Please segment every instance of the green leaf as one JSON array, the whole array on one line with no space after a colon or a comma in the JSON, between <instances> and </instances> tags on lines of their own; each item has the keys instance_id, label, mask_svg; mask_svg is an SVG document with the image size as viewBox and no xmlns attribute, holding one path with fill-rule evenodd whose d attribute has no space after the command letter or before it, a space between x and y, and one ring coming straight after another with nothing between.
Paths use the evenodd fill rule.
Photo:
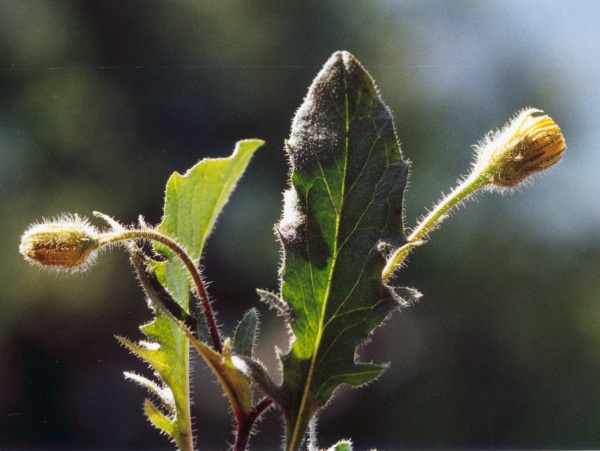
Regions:
<instances>
[{"instance_id":1,"label":"green leaf","mask_svg":"<svg viewBox=\"0 0 600 451\"><path fill-rule=\"evenodd\" d=\"M247 312L239 323L235 331L232 349L234 353L247 357L252 357L253 354L254 344L258 328L258 312L254 307Z\"/></svg>"},{"instance_id":2,"label":"green leaf","mask_svg":"<svg viewBox=\"0 0 600 451\"><path fill-rule=\"evenodd\" d=\"M190 336L190 340L197 350L207 363L217 377L227 396L234 411L235 416L239 419L243 418L250 412L251 404L251 395L249 383L242 375L234 365L232 361L231 347L229 339L226 340L224 347L224 352L222 356L216 352L206 344Z\"/></svg>"},{"instance_id":3,"label":"green leaf","mask_svg":"<svg viewBox=\"0 0 600 451\"><path fill-rule=\"evenodd\" d=\"M145 382L141 377L134 379L156 394L158 394L169 416L165 415L157 423L157 416L150 418L156 426L162 429L174 439L180 449L191 449L192 440L191 431L191 419L189 405L189 387L187 380L189 368L188 343L176 324L169 317L162 313L157 313L156 318L148 324L144 325L141 329L150 341L143 341L138 344L134 344L123 338L118 339L132 351L152 366L161 381L161 385L149 381ZM162 428L166 421L169 425L168 429ZM127 377L132 379L131 374Z\"/></svg>"},{"instance_id":4,"label":"green leaf","mask_svg":"<svg viewBox=\"0 0 600 451\"><path fill-rule=\"evenodd\" d=\"M341 440L331 447L326 450L328 451L353 451L352 441L350 440Z\"/></svg>"},{"instance_id":5,"label":"green leaf","mask_svg":"<svg viewBox=\"0 0 600 451\"><path fill-rule=\"evenodd\" d=\"M254 152L265 143L260 140L245 140L238 142L232 156L225 158L211 158L203 159L184 174L174 173L167 182L163 221L156 229L160 232L176 238L178 243L183 246L192 258L196 261L200 258L205 243L217 218L247 166ZM162 244L155 247L160 251L169 253Z\"/></svg>"},{"instance_id":6,"label":"green leaf","mask_svg":"<svg viewBox=\"0 0 600 451\"><path fill-rule=\"evenodd\" d=\"M190 285L188 274L176 257L163 245L156 245L154 249L168 257L164 262L152 262L152 278L143 281L143 287L148 293L153 305L167 310L157 310L155 320L141 328L150 341L138 345L122 340L131 350L149 363L156 371L163 386L156 384L165 393L172 392L172 402L175 407L174 414L165 415L153 404L146 402L146 412L155 425L174 438L180 449L193 449L189 384L190 373L189 362L189 347L191 335L187 336L178 320L188 318ZM167 184L163 222L157 227L158 231L173 238L198 262L207 238L219 214L254 153L264 143L257 139L238 142L232 155L228 158L204 159L188 171L185 175L173 174ZM205 358L209 355L211 367L223 370L226 375L225 380L233 390L234 397L239 398L240 411L248 408L249 402L246 398L247 388L240 386L240 380L247 384L230 362L225 360L220 368L215 356L203 349ZM165 288L182 310L178 310L162 293L158 293L153 277ZM146 268L141 268L140 279L149 273ZM200 332L204 323L200 318L197 322ZM163 398L164 410L172 412ZM210 348L193 343L197 347ZM149 389L151 387L137 379ZM231 375L234 370L237 376Z\"/></svg>"},{"instance_id":7,"label":"green leaf","mask_svg":"<svg viewBox=\"0 0 600 451\"><path fill-rule=\"evenodd\" d=\"M291 184L284 196L284 213L277 227L284 250L281 297L289 306L292 318L289 324L295 338L288 353L281 356L283 372L282 397L276 400L286 419L287 449L297 449L302 442L309 420L330 398L334 390L342 383L358 386L377 378L383 368L374 364L356 363L355 357L356 348L399 304L380 278L386 262L380 250L398 247L407 242L402 225L402 197L407 180L408 164L402 159L390 112L381 100L371 77L355 58L347 52L337 52L329 60L314 81L293 122L291 136L286 145L291 165Z\"/></svg>"},{"instance_id":8,"label":"green leaf","mask_svg":"<svg viewBox=\"0 0 600 451\"><path fill-rule=\"evenodd\" d=\"M202 160L182 175L176 172L167 181L163 219L156 229L160 232L174 238L186 251L195 262L199 260L206 241L221 211L246 168L255 151L265 143L260 140L244 140L237 143L232 156L225 158L207 158ZM172 294L175 299L185 310L189 312L189 278L187 272L166 246L156 243L154 249L170 258L165 262L154 262L154 268L159 280ZM198 324L203 325L202 318Z\"/></svg>"},{"instance_id":9,"label":"green leaf","mask_svg":"<svg viewBox=\"0 0 600 451\"><path fill-rule=\"evenodd\" d=\"M174 426L175 426L174 421L162 413L150 400L146 399L144 403L144 410L146 414L152 423L159 429L163 431L172 437L175 437L177 433ZM180 450L185 449L176 441Z\"/></svg>"}]
</instances>

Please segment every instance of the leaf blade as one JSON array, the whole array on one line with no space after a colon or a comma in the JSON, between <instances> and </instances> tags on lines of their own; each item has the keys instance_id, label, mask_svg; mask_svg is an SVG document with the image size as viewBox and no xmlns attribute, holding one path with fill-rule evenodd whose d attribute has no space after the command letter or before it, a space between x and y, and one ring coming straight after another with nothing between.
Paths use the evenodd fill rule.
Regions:
<instances>
[{"instance_id":1,"label":"leaf blade","mask_svg":"<svg viewBox=\"0 0 600 451\"><path fill-rule=\"evenodd\" d=\"M156 311L156 318L140 329L155 345L150 349L124 341L131 350L149 363L156 371L161 381L173 394L174 414L168 417L149 401L145 403L146 412L153 423L175 439L181 449L193 449L193 443L190 407L189 370L189 354L190 338L180 328L186 326L176 321L189 319L189 298L190 286L188 274L174 255L163 245L156 245L155 250L167 257L167 261L152 261L147 275L144 260L137 266L142 284L155 306L165 308L167 313ZM159 232L174 238L189 254L195 262L199 261L205 242L229 196L246 168L253 154L264 143L259 140L239 141L232 155L226 158L204 159L183 175L176 173L172 175L167 184L163 220L157 228ZM242 410L248 409L249 390L245 381L228 360L220 364L214 353L207 350L208 346L194 342L195 347L200 347L206 355L210 357L216 369L222 371L230 392L240 404ZM157 289L154 277L175 300L167 304ZM202 323L201 318L197 323L200 336ZM152 391L152 382L144 385ZM147 279L149 272L153 280ZM175 306L175 301L181 308Z\"/></svg>"},{"instance_id":2,"label":"leaf blade","mask_svg":"<svg viewBox=\"0 0 600 451\"><path fill-rule=\"evenodd\" d=\"M236 146L231 156L224 158L207 158L202 160L182 175L176 172L170 177L167 183L163 222L157 227L159 232L176 237L178 242L187 250L193 260L197 261L200 257L207 238L211 232L216 220L256 150L263 145L264 141L253 139L239 141ZM157 245L157 249L165 253L165 246Z\"/></svg>"},{"instance_id":3,"label":"leaf blade","mask_svg":"<svg viewBox=\"0 0 600 451\"><path fill-rule=\"evenodd\" d=\"M398 305L380 279L385 260L379 250L382 246L398 246L406 242L402 224L402 197L407 178L408 164L402 160L390 112L380 99L372 79L356 59L347 52L337 52L328 61L313 83L294 120L287 148L292 167L290 188L285 192L284 213L277 228L284 248L281 294L290 307L294 319L289 323L295 337L289 352L281 357L284 375L283 388L289 399L280 400L286 419L286 433L290 449L297 448L312 414L326 403L337 386L343 383L360 385L377 377L382 370L380 366L355 363L355 349Z\"/></svg>"},{"instance_id":4,"label":"leaf blade","mask_svg":"<svg viewBox=\"0 0 600 451\"><path fill-rule=\"evenodd\" d=\"M189 338L192 344L210 367L217 378L230 402L236 418L241 418L250 412L252 402L249 382L243 378L242 374L235 366L233 362L229 340L225 341L224 354L220 355L204 343L191 336Z\"/></svg>"},{"instance_id":5,"label":"leaf blade","mask_svg":"<svg viewBox=\"0 0 600 451\"><path fill-rule=\"evenodd\" d=\"M234 335L232 347L232 351L236 354L247 357L252 357L255 344L255 341L258 329L258 312L256 308L252 308L246 312L246 313L237 325Z\"/></svg>"}]
</instances>

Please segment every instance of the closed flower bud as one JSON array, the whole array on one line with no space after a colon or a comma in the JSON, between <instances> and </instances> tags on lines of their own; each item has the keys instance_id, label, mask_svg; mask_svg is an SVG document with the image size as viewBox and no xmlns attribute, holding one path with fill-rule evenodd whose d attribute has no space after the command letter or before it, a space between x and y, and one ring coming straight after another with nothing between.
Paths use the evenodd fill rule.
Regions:
<instances>
[{"instance_id":1,"label":"closed flower bud","mask_svg":"<svg viewBox=\"0 0 600 451\"><path fill-rule=\"evenodd\" d=\"M21 254L31 263L54 270L74 273L86 270L94 263L97 251L101 247L98 237L100 232L85 220L74 214L74 216L63 216L55 220L33 225L23 233L19 249Z\"/></svg>"},{"instance_id":2,"label":"closed flower bud","mask_svg":"<svg viewBox=\"0 0 600 451\"><path fill-rule=\"evenodd\" d=\"M522 111L499 131L489 133L485 140L476 147L477 157L473 170L473 175L485 178L486 182L498 188L515 188L529 176L545 169L559 161L566 148L565 141L558 125L547 115L534 115L543 111L530 108Z\"/></svg>"}]
</instances>

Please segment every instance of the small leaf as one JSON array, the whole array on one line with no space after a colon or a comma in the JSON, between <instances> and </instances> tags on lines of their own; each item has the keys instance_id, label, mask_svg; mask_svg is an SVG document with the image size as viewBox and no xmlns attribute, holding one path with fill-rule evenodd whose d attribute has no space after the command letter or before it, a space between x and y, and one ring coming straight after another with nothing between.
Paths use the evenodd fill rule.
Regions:
<instances>
[{"instance_id":1,"label":"small leaf","mask_svg":"<svg viewBox=\"0 0 600 451\"><path fill-rule=\"evenodd\" d=\"M251 406L251 394L249 384L232 362L231 348L230 341L226 339L224 349L223 357L206 344L196 339L192 336L188 336L191 342L213 371L224 390L237 417L243 416L249 413Z\"/></svg>"},{"instance_id":2,"label":"small leaf","mask_svg":"<svg viewBox=\"0 0 600 451\"><path fill-rule=\"evenodd\" d=\"M407 242L402 226L402 200L408 174L408 164L402 159L390 112L381 100L371 77L355 58L347 52L336 52L317 76L293 121L291 135L286 146L291 165L290 187L284 195L284 212L277 228L284 251L282 271L281 298L288 304L292 315L291 328L294 338L290 349L281 359L283 371L282 398L275 400L286 419L286 446L292 450L300 447L310 419L330 398L334 390L342 383L358 386L377 378L383 368L378 365L355 362L355 349L399 304L380 278L386 262L379 249L400 247Z\"/></svg>"},{"instance_id":3,"label":"small leaf","mask_svg":"<svg viewBox=\"0 0 600 451\"><path fill-rule=\"evenodd\" d=\"M242 356L248 357L252 357L254 348L254 344L258 328L258 312L255 308L251 308L244 316L238 325L235 331L232 349L233 352Z\"/></svg>"}]
</instances>

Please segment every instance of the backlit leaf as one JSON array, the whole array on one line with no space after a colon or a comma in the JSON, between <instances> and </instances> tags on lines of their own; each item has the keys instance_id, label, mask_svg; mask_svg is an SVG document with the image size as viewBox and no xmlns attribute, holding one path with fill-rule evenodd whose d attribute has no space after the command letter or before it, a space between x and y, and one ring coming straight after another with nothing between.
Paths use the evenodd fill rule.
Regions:
<instances>
[{"instance_id":1,"label":"backlit leaf","mask_svg":"<svg viewBox=\"0 0 600 451\"><path fill-rule=\"evenodd\" d=\"M172 394L173 410L162 398L166 414L147 400L144 409L154 424L173 437L180 449L191 449L193 442L189 398L189 351L190 339L194 339L194 344L216 372L220 382L225 382L229 397L240 403L232 408L248 409L250 404L248 384L232 365L230 359L224 359L208 346L185 333L181 327L189 325L189 299L190 287L188 274L176 257L163 245L156 245L155 249L167 257L167 261L151 262L151 268L137 267L143 286L156 310L156 318L141 329L150 341L134 344L122 338L123 343L152 366L160 379L159 383L146 383L140 379L135 380L151 390ZM167 183L163 222L157 227L158 231L175 239L198 264L205 243L218 216L248 164L252 155L264 142L257 140L239 141L231 157L202 160L184 175L174 173ZM177 308L164 293L159 293L154 278L166 289L168 293L181 308ZM207 334L202 333L203 319L196 321L201 338ZM201 424L196 427L202 433ZM186 324L177 322L184 319Z\"/></svg>"},{"instance_id":2,"label":"backlit leaf","mask_svg":"<svg viewBox=\"0 0 600 451\"><path fill-rule=\"evenodd\" d=\"M402 224L402 197L407 180L408 164L402 159L390 112L381 100L371 77L355 58L347 52L337 52L329 60L314 81L292 124L292 131L286 147L291 164L290 186L284 196L284 213L277 227L284 250L281 297L291 311L289 324L295 338L288 353L281 356L284 377L281 398L276 400L286 419L286 438L289 449L297 449L302 442L309 420L318 409L325 405L339 384L361 385L377 378L383 368L379 365L356 362L355 349L399 304L380 278L386 260L380 250L398 247L406 242Z\"/></svg>"}]
</instances>

